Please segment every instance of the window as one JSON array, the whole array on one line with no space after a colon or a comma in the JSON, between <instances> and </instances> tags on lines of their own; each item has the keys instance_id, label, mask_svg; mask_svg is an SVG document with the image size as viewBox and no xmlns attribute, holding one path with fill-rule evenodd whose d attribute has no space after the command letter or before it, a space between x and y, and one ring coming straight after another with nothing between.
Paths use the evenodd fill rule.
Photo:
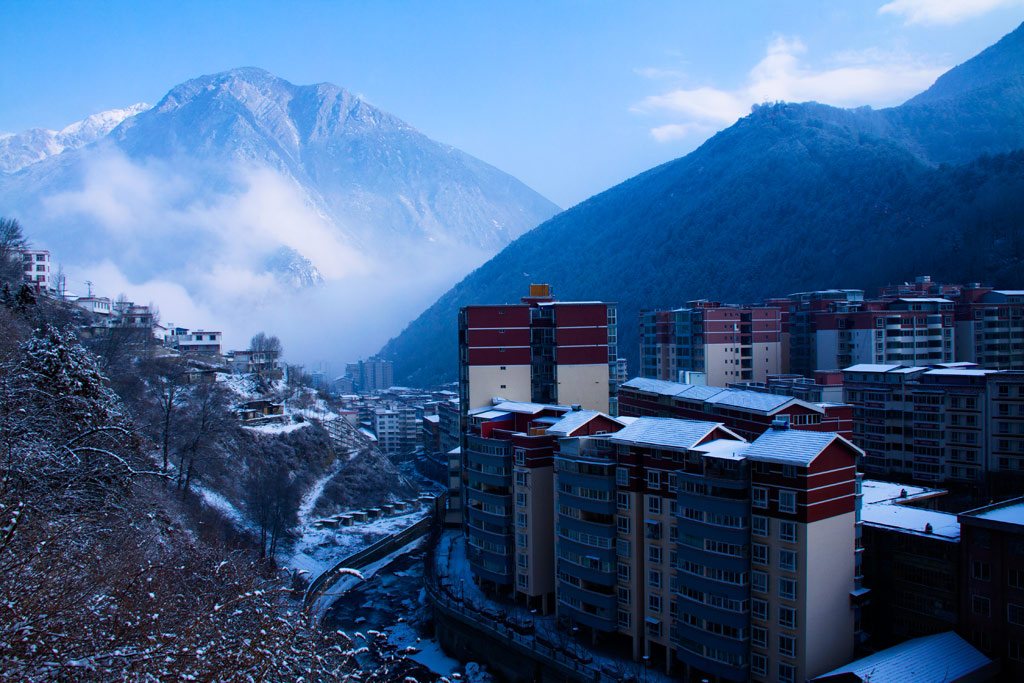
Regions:
<instances>
[{"instance_id":1,"label":"window","mask_svg":"<svg viewBox=\"0 0 1024 683\"><path fill-rule=\"evenodd\" d=\"M629 628L631 623L631 616L629 611L623 610L618 610L617 621L619 628Z\"/></svg>"},{"instance_id":2,"label":"window","mask_svg":"<svg viewBox=\"0 0 1024 683\"><path fill-rule=\"evenodd\" d=\"M660 637L662 633L662 623L658 620L648 620L646 623L646 631L648 636L653 637Z\"/></svg>"},{"instance_id":3,"label":"window","mask_svg":"<svg viewBox=\"0 0 1024 683\"><path fill-rule=\"evenodd\" d=\"M519 491L516 495L516 506L527 506L528 502L527 494Z\"/></svg>"},{"instance_id":4,"label":"window","mask_svg":"<svg viewBox=\"0 0 1024 683\"><path fill-rule=\"evenodd\" d=\"M753 535L765 536L769 536L769 519L766 517L758 515L754 515L751 519L751 526Z\"/></svg>"},{"instance_id":5,"label":"window","mask_svg":"<svg viewBox=\"0 0 1024 683\"><path fill-rule=\"evenodd\" d=\"M516 449L514 452L514 459L515 465L524 466L525 464L525 451L522 449Z\"/></svg>"},{"instance_id":6,"label":"window","mask_svg":"<svg viewBox=\"0 0 1024 683\"><path fill-rule=\"evenodd\" d=\"M778 668L778 683L794 683L795 679L795 667L789 664L783 663L779 663Z\"/></svg>"},{"instance_id":7,"label":"window","mask_svg":"<svg viewBox=\"0 0 1024 683\"><path fill-rule=\"evenodd\" d=\"M791 628L796 628L796 610L790 607L780 606L779 611L779 624L784 627Z\"/></svg>"},{"instance_id":8,"label":"window","mask_svg":"<svg viewBox=\"0 0 1024 683\"><path fill-rule=\"evenodd\" d=\"M618 586L617 591L618 601L624 605L629 605L631 602L631 592L630 588L622 586Z\"/></svg>"},{"instance_id":9,"label":"window","mask_svg":"<svg viewBox=\"0 0 1024 683\"><path fill-rule=\"evenodd\" d=\"M1008 573L1008 586L1015 588L1024 588L1024 570L1018 569L1010 569Z\"/></svg>"},{"instance_id":10,"label":"window","mask_svg":"<svg viewBox=\"0 0 1024 683\"><path fill-rule=\"evenodd\" d=\"M650 594L648 597L648 610L655 613L660 613L661 611L662 601L660 595L654 594Z\"/></svg>"},{"instance_id":11,"label":"window","mask_svg":"<svg viewBox=\"0 0 1024 683\"><path fill-rule=\"evenodd\" d=\"M757 571L756 570L751 572L751 588L755 591L764 593L768 591L768 576L765 572Z\"/></svg>"},{"instance_id":12,"label":"window","mask_svg":"<svg viewBox=\"0 0 1024 683\"><path fill-rule=\"evenodd\" d=\"M1007 621L1012 624L1017 625L1024 625L1024 606L1016 604L1010 603L1007 606Z\"/></svg>"},{"instance_id":13,"label":"window","mask_svg":"<svg viewBox=\"0 0 1024 683\"><path fill-rule=\"evenodd\" d=\"M796 571L797 565L797 554L793 551L784 549L780 549L779 554L779 565L780 569L788 571Z\"/></svg>"},{"instance_id":14,"label":"window","mask_svg":"<svg viewBox=\"0 0 1024 683\"><path fill-rule=\"evenodd\" d=\"M795 639L791 636L780 634L778 638L778 650L780 654L787 656L795 656Z\"/></svg>"},{"instance_id":15,"label":"window","mask_svg":"<svg viewBox=\"0 0 1024 683\"><path fill-rule=\"evenodd\" d=\"M797 539L797 524L792 521L780 521L779 526L779 536L781 540L789 542L795 542Z\"/></svg>"},{"instance_id":16,"label":"window","mask_svg":"<svg viewBox=\"0 0 1024 683\"><path fill-rule=\"evenodd\" d=\"M527 473L522 471L515 471L515 483L520 486L527 486Z\"/></svg>"},{"instance_id":17,"label":"window","mask_svg":"<svg viewBox=\"0 0 1024 683\"><path fill-rule=\"evenodd\" d=\"M660 564L662 561L662 550L660 546L656 545L650 545L648 548L648 559L651 563L656 564Z\"/></svg>"},{"instance_id":18,"label":"window","mask_svg":"<svg viewBox=\"0 0 1024 683\"><path fill-rule=\"evenodd\" d=\"M753 618L764 620L768 620L769 616L769 609L767 601L755 598L751 598L751 611Z\"/></svg>"},{"instance_id":19,"label":"window","mask_svg":"<svg viewBox=\"0 0 1024 683\"><path fill-rule=\"evenodd\" d=\"M797 588L797 584L795 580L787 578L780 578L779 583L779 594L781 598L788 599L796 599Z\"/></svg>"},{"instance_id":20,"label":"window","mask_svg":"<svg viewBox=\"0 0 1024 683\"><path fill-rule=\"evenodd\" d=\"M785 513L795 513L797 508L796 497L796 493L793 491L780 490L779 493L779 511Z\"/></svg>"},{"instance_id":21,"label":"window","mask_svg":"<svg viewBox=\"0 0 1024 683\"><path fill-rule=\"evenodd\" d=\"M768 508L768 491L765 487L754 486L752 489L752 506L756 508Z\"/></svg>"},{"instance_id":22,"label":"window","mask_svg":"<svg viewBox=\"0 0 1024 683\"><path fill-rule=\"evenodd\" d=\"M767 647L768 637L768 631L764 627L754 626L751 629L751 644L758 647Z\"/></svg>"},{"instance_id":23,"label":"window","mask_svg":"<svg viewBox=\"0 0 1024 683\"><path fill-rule=\"evenodd\" d=\"M754 675L763 676L767 676L768 672L768 658L762 654L755 653L751 655L751 671Z\"/></svg>"},{"instance_id":24,"label":"window","mask_svg":"<svg viewBox=\"0 0 1024 683\"><path fill-rule=\"evenodd\" d=\"M517 547L524 548L528 547L528 542L529 536L525 533L517 533Z\"/></svg>"},{"instance_id":25,"label":"window","mask_svg":"<svg viewBox=\"0 0 1024 683\"><path fill-rule=\"evenodd\" d=\"M630 569L630 565L625 563L617 563L617 571L618 579L624 581L629 581L631 574Z\"/></svg>"},{"instance_id":26,"label":"window","mask_svg":"<svg viewBox=\"0 0 1024 683\"><path fill-rule=\"evenodd\" d=\"M528 569L529 562L529 558L527 554L517 554L517 566L522 569Z\"/></svg>"},{"instance_id":27,"label":"window","mask_svg":"<svg viewBox=\"0 0 1024 683\"><path fill-rule=\"evenodd\" d=\"M527 527L528 523L528 517L527 513L521 512L517 512L516 517L516 526L522 528Z\"/></svg>"},{"instance_id":28,"label":"window","mask_svg":"<svg viewBox=\"0 0 1024 683\"><path fill-rule=\"evenodd\" d=\"M616 520L616 528L619 533L628 534L630 533L630 520L629 516L619 515Z\"/></svg>"},{"instance_id":29,"label":"window","mask_svg":"<svg viewBox=\"0 0 1024 683\"><path fill-rule=\"evenodd\" d=\"M754 543L751 546L751 553L752 561L759 564L769 564L769 548L766 544Z\"/></svg>"},{"instance_id":30,"label":"window","mask_svg":"<svg viewBox=\"0 0 1024 683\"><path fill-rule=\"evenodd\" d=\"M629 472L627 468L623 467L616 467L616 482L617 486L628 486L629 482Z\"/></svg>"},{"instance_id":31,"label":"window","mask_svg":"<svg viewBox=\"0 0 1024 683\"><path fill-rule=\"evenodd\" d=\"M648 584L651 588L660 589L662 585L662 575L661 571L657 570L648 570Z\"/></svg>"},{"instance_id":32,"label":"window","mask_svg":"<svg viewBox=\"0 0 1024 683\"><path fill-rule=\"evenodd\" d=\"M627 539L617 539L616 544L616 553L618 557L629 557L630 551L630 541Z\"/></svg>"},{"instance_id":33,"label":"window","mask_svg":"<svg viewBox=\"0 0 1024 683\"><path fill-rule=\"evenodd\" d=\"M662 510L662 501L660 496L655 495L647 497L647 509L649 513L656 514L661 514Z\"/></svg>"},{"instance_id":34,"label":"window","mask_svg":"<svg viewBox=\"0 0 1024 683\"><path fill-rule=\"evenodd\" d=\"M972 577L979 580L986 581L991 581L991 568L988 563L980 561L974 561L972 564Z\"/></svg>"},{"instance_id":35,"label":"window","mask_svg":"<svg viewBox=\"0 0 1024 683\"><path fill-rule=\"evenodd\" d=\"M976 615L987 617L990 616L991 611L990 608L990 600L986 597L976 595L972 595L971 604L972 613Z\"/></svg>"},{"instance_id":36,"label":"window","mask_svg":"<svg viewBox=\"0 0 1024 683\"><path fill-rule=\"evenodd\" d=\"M656 470L647 470L647 484L649 488L655 489L660 488L660 471Z\"/></svg>"},{"instance_id":37,"label":"window","mask_svg":"<svg viewBox=\"0 0 1024 683\"><path fill-rule=\"evenodd\" d=\"M617 492L616 497L616 503L617 509L624 510L630 510L630 497L628 493L622 492Z\"/></svg>"}]
</instances>

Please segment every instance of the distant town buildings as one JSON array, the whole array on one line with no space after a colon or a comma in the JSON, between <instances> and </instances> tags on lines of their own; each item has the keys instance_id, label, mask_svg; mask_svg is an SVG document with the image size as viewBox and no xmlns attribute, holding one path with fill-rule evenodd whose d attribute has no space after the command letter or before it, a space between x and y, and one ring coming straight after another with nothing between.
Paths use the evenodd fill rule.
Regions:
<instances>
[{"instance_id":1,"label":"distant town buildings","mask_svg":"<svg viewBox=\"0 0 1024 683\"><path fill-rule=\"evenodd\" d=\"M51 270L51 256L48 250L22 250L23 272L23 281L38 290L45 291L55 290L57 286Z\"/></svg>"},{"instance_id":2,"label":"distant town buildings","mask_svg":"<svg viewBox=\"0 0 1024 683\"><path fill-rule=\"evenodd\" d=\"M928 367L891 364L862 364L849 367L844 371L844 394L846 402L853 405L853 440L866 452L861 467L869 476L884 476L916 482L950 482L979 486L987 485L1002 491L1024 490L1024 372L980 369L969 364L953 363Z\"/></svg>"}]
</instances>

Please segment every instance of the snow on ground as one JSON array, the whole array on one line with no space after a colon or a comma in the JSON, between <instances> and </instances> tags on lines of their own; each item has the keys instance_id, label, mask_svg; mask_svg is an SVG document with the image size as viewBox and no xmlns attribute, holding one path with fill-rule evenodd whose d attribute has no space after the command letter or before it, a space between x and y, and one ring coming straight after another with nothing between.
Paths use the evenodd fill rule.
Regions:
<instances>
[{"instance_id":1,"label":"snow on ground","mask_svg":"<svg viewBox=\"0 0 1024 683\"><path fill-rule=\"evenodd\" d=\"M300 528L304 528L311 522L310 517L326 485L333 477L337 475L344 465L344 461L339 458L334 465L320 478L315 482L301 499L299 507L297 511L297 515Z\"/></svg>"},{"instance_id":2,"label":"snow on ground","mask_svg":"<svg viewBox=\"0 0 1024 683\"><path fill-rule=\"evenodd\" d=\"M410 511L403 514L377 519L347 527L341 526L334 528L316 528L311 521L302 527L302 536L295 544L289 555L285 550L280 558L284 566L295 569L308 571L314 578L334 565L345 557L359 551L386 536L397 532L414 524L429 514L429 506L418 505Z\"/></svg>"},{"instance_id":3,"label":"snow on ground","mask_svg":"<svg viewBox=\"0 0 1024 683\"><path fill-rule=\"evenodd\" d=\"M206 504L222 513L226 517L230 520L240 529L244 531L253 531L256 527L241 511L224 496L200 485L193 485L192 488L199 493Z\"/></svg>"},{"instance_id":4,"label":"snow on ground","mask_svg":"<svg viewBox=\"0 0 1024 683\"><path fill-rule=\"evenodd\" d=\"M297 423L287 423L285 424L277 423L255 426L243 426L243 428L254 432L270 435L278 435L298 430L310 426L311 422L299 422Z\"/></svg>"},{"instance_id":5,"label":"snow on ground","mask_svg":"<svg viewBox=\"0 0 1024 683\"><path fill-rule=\"evenodd\" d=\"M534 636L541 636L550 643L560 643L566 651L580 653L589 666L626 675L633 675L638 681L642 675L652 683L666 682L673 680L652 667L643 670L641 664L597 650L591 649L585 641L572 639L565 631L559 629L555 614L544 616L523 606L494 600L485 594L474 581L466 553L466 538L458 531L448 530L442 535L437 548L435 559L439 580L449 594L470 604L474 610L493 619L501 619L520 624L534 624Z\"/></svg>"},{"instance_id":6,"label":"snow on ground","mask_svg":"<svg viewBox=\"0 0 1024 683\"><path fill-rule=\"evenodd\" d=\"M321 619L338 597L362 581L370 579L379 571L393 562L400 556L418 549L428 540L424 537L420 537L410 542L381 559L358 570L363 578L350 575L345 575L340 579L314 603L314 611Z\"/></svg>"},{"instance_id":7,"label":"snow on ground","mask_svg":"<svg viewBox=\"0 0 1024 683\"><path fill-rule=\"evenodd\" d=\"M389 642L400 648L411 647L418 648L420 652L407 656L411 659L425 666L433 672L443 676L447 676L461 669L462 665L458 660L446 655L437 641L431 638L422 638L416 630L407 623L398 623L388 628Z\"/></svg>"}]
</instances>

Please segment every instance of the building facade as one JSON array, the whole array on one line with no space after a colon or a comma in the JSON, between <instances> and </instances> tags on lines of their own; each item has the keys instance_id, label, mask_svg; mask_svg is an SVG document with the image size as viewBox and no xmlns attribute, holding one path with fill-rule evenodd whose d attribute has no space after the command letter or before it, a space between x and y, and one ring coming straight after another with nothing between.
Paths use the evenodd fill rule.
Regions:
<instances>
[{"instance_id":1,"label":"building facade","mask_svg":"<svg viewBox=\"0 0 1024 683\"><path fill-rule=\"evenodd\" d=\"M844 370L844 399L853 406L853 441L864 450L863 472L873 476L883 475L909 481L959 483L978 487L991 486L993 491L1012 491L1024 482L1024 372L986 370L963 365L927 367L879 364L860 364Z\"/></svg>"},{"instance_id":2,"label":"building facade","mask_svg":"<svg viewBox=\"0 0 1024 683\"><path fill-rule=\"evenodd\" d=\"M729 382L746 381L764 382L768 375L786 372L786 364L782 358L781 310L773 306L734 306L701 300L689 302L686 307L665 311L647 311L640 314L641 377L681 382L686 373L704 373L708 386L725 387Z\"/></svg>"},{"instance_id":3,"label":"building facade","mask_svg":"<svg viewBox=\"0 0 1024 683\"><path fill-rule=\"evenodd\" d=\"M621 415L637 417L671 417L683 419L710 420L719 421L744 438L753 439L767 431L775 421L784 419L793 430L836 432L848 438L852 435L853 407L844 404L812 403L787 396L759 391L739 389L727 389L634 377L619 388L619 407Z\"/></svg>"},{"instance_id":4,"label":"building facade","mask_svg":"<svg viewBox=\"0 0 1024 683\"><path fill-rule=\"evenodd\" d=\"M49 291L57 288L51 268L51 256L49 251L45 250L22 250L23 282L40 291Z\"/></svg>"}]
</instances>

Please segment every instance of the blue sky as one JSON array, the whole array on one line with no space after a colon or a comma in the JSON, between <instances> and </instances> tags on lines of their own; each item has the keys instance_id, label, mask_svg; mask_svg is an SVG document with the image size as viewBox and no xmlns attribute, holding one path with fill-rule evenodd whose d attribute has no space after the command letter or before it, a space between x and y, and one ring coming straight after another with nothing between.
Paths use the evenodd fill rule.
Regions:
<instances>
[{"instance_id":1,"label":"blue sky","mask_svg":"<svg viewBox=\"0 0 1024 683\"><path fill-rule=\"evenodd\" d=\"M928 86L937 74L977 53L1024 21L1022 0L873 0L608 2L599 0L495 2L36 2L9 0L0 4L0 132L15 132L35 126L57 129L93 113L142 101L154 103L174 85L195 76L245 65L260 66L295 83L333 82L402 118L433 138L461 148L514 175L566 208L647 168L685 154L762 100L816 100L843 106L896 104Z\"/></svg>"}]
</instances>

